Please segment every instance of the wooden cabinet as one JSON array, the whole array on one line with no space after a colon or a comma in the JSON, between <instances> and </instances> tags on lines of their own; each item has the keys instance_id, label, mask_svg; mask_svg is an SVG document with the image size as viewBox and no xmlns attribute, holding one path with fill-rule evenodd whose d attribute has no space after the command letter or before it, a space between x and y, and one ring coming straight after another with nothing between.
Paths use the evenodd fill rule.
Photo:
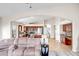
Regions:
<instances>
[{"instance_id":1,"label":"wooden cabinet","mask_svg":"<svg viewBox=\"0 0 79 59\"><path fill-rule=\"evenodd\" d=\"M63 26L63 30L64 32L68 32L72 31L72 23L68 23L70 24L64 24Z\"/></svg>"},{"instance_id":2,"label":"wooden cabinet","mask_svg":"<svg viewBox=\"0 0 79 59\"><path fill-rule=\"evenodd\" d=\"M63 31L66 31L66 25L63 25Z\"/></svg>"},{"instance_id":3,"label":"wooden cabinet","mask_svg":"<svg viewBox=\"0 0 79 59\"><path fill-rule=\"evenodd\" d=\"M36 39L37 38L41 37L41 35L39 35L38 30L38 28L43 29L43 26L39 26L35 25L36 26L29 26L31 25L27 26L23 25L18 25L18 37L27 37L27 33L30 37L32 35L33 36L34 34ZM36 33L38 35L35 35ZM42 34L42 33L41 32L41 34Z\"/></svg>"},{"instance_id":4,"label":"wooden cabinet","mask_svg":"<svg viewBox=\"0 0 79 59\"><path fill-rule=\"evenodd\" d=\"M70 24L64 24L63 26L63 30L65 33L65 37L64 44L69 45L73 44L72 43L72 23L68 23Z\"/></svg>"},{"instance_id":5,"label":"wooden cabinet","mask_svg":"<svg viewBox=\"0 0 79 59\"><path fill-rule=\"evenodd\" d=\"M65 41L66 46L67 45L71 45L72 43L72 39L71 38L67 38L66 36Z\"/></svg>"},{"instance_id":6,"label":"wooden cabinet","mask_svg":"<svg viewBox=\"0 0 79 59\"><path fill-rule=\"evenodd\" d=\"M22 25L18 25L18 31L20 31L21 33L22 29Z\"/></svg>"}]
</instances>

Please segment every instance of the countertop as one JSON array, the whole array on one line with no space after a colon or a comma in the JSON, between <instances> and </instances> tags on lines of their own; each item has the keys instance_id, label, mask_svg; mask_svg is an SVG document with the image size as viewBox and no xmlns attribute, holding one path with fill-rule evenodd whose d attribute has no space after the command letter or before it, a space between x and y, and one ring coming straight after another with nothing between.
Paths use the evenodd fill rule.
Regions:
<instances>
[{"instance_id":1,"label":"countertop","mask_svg":"<svg viewBox=\"0 0 79 59\"><path fill-rule=\"evenodd\" d=\"M68 36L64 37L70 40L73 38L70 36Z\"/></svg>"}]
</instances>

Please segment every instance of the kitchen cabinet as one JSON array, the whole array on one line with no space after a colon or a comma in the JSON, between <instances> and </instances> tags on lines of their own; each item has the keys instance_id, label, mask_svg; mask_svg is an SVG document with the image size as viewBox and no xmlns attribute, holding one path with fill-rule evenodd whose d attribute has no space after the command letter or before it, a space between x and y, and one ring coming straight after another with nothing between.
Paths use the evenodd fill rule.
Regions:
<instances>
[{"instance_id":1,"label":"kitchen cabinet","mask_svg":"<svg viewBox=\"0 0 79 59\"><path fill-rule=\"evenodd\" d=\"M65 44L67 45L71 45L72 43L72 38L70 38L66 37L65 40Z\"/></svg>"},{"instance_id":2,"label":"kitchen cabinet","mask_svg":"<svg viewBox=\"0 0 79 59\"><path fill-rule=\"evenodd\" d=\"M29 37L33 37L32 36L35 38L41 38L42 33L40 34L38 33L38 29L43 29L43 26L36 26L38 25L34 26L28 26L22 25L18 25L18 37L27 37L29 34ZM40 30L40 32L41 32L41 31ZM34 37L34 35L35 35L35 36Z\"/></svg>"},{"instance_id":3,"label":"kitchen cabinet","mask_svg":"<svg viewBox=\"0 0 79 59\"><path fill-rule=\"evenodd\" d=\"M64 24L63 26L63 30L64 32L68 32L72 31L72 23L68 23L70 24Z\"/></svg>"},{"instance_id":4,"label":"kitchen cabinet","mask_svg":"<svg viewBox=\"0 0 79 59\"><path fill-rule=\"evenodd\" d=\"M68 23L70 24L64 24L63 27L63 32L65 32L64 38L64 42L62 42L66 45L71 45L72 43L72 23Z\"/></svg>"}]
</instances>

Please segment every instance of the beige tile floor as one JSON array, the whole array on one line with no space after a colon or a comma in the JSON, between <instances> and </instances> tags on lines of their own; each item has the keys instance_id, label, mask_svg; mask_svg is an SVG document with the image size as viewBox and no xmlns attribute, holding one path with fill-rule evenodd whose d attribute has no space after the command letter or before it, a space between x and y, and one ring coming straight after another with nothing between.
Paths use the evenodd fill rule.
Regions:
<instances>
[{"instance_id":1,"label":"beige tile floor","mask_svg":"<svg viewBox=\"0 0 79 59\"><path fill-rule=\"evenodd\" d=\"M62 43L57 42L55 39L49 39L49 50L51 51L55 50L56 51L70 51L71 50L71 46L70 45L66 45Z\"/></svg>"},{"instance_id":2,"label":"beige tile floor","mask_svg":"<svg viewBox=\"0 0 79 59\"><path fill-rule=\"evenodd\" d=\"M53 51L57 52L58 54L63 53L64 53L65 56L79 56L79 53L77 52L73 52L72 50L72 46L68 45L66 45L62 43L57 42L55 39L49 39L49 50L50 52ZM61 54L61 56L62 56L62 55Z\"/></svg>"}]
</instances>

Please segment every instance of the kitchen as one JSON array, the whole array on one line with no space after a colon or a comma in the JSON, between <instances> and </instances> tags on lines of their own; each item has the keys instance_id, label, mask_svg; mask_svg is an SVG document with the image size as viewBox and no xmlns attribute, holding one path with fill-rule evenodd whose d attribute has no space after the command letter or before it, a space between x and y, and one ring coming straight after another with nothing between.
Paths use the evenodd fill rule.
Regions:
<instances>
[{"instance_id":1,"label":"kitchen","mask_svg":"<svg viewBox=\"0 0 79 59\"><path fill-rule=\"evenodd\" d=\"M61 26L61 43L65 44L66 45L72 46L72 23L70 21L69 23L61 24L60 28Z\"/></svg>"}]
</instances>

